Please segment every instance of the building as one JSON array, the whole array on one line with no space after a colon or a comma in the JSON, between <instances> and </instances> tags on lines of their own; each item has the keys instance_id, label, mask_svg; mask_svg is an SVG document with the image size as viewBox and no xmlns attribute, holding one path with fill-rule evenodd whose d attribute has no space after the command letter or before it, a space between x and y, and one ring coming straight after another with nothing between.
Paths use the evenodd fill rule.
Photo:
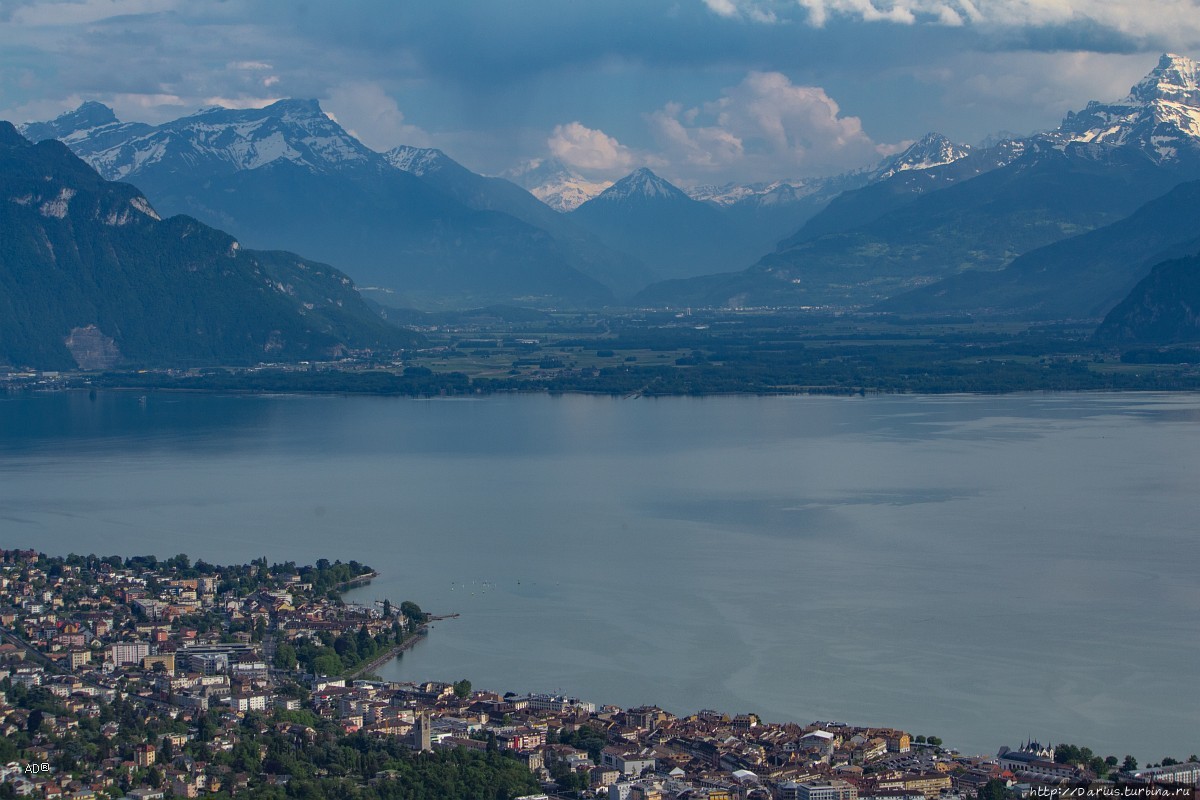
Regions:
<instances>
[{"instance_id":1,"label":"building","mask_svg":"<svg viewBox=\"0 0 1200 800\"><path fill-rule=\"evenodd\" d=\"M1191 762L1182 764L1143 769L1132 773L1133 778L1147 783L1168 784L1181 784L1195 786L1200 786L1200 763Z\"/></svg>"},{"instance_id":2,"label":"building","mask_svg":"<svg viewBox=\"0 0 1200 800\"><path fill-rule=\"evenodd\" d=\"M134 751L135 757L135 764L140 768L145 768L154 764L156 760L156 750L154 746L148 743L135 747Z\"/></svg>"},{"instance_id":3,"label":"building","mask_svg":"<svg viewBox=\"0 0 1200 800\"><path fill-rule=\"evenodd\" d=\"M615 747L605 747L601 754L601 766L617 770L623 777L636 777L640 775L646 770L653 770L655 766L655 758L651 755L644 755L637 751L631 752Z\"/></svg>"},{"instance_id":4,"label":"building","mask_svg":"<svg viewBox=\"0 0 1200 800\"><path fill-rule=\"evenodd\" d=\"M855 786L843 780L832 779L828 780L803 782L799 783L790 781L779 785L779 800L857 800L858 796Z\"/></svg>"},{"instance_id":5,"label":"building","mask_svg":"<svg viewBox=\"0 0 1200 800\"><path fill-rule=\"evenodd\" d=\"M432 739L431 735L432 727L427 714L421 713L415 718L412 730L410 736L410 747L414 750L421 752L432 751Z\"/></svg>"},{"instance_id":6,"label":"building","mask_svg":"<svg viewBox=\"0 0 1200 800\"><path fill-rule=\"evenodd\" d=\"M111 645L108 659L118 666L137 665L145 658L150 655L150 644L146 642L119 642Z\"/></svg>"}]
</instances>

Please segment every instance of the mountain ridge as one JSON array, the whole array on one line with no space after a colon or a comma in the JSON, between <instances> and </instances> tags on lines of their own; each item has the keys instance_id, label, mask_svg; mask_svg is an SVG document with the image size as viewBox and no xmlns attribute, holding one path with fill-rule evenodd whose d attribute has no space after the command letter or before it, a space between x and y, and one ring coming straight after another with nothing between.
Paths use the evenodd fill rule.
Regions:
<instances>
[{"instance_id":1,"label":"mountain ridge","mask_svg":"<svg viewBox=\"0 0 1200 800\"><path fill-rule=\"evenodd\" d=\"M572 266L567 247L545 231L502 211L473 209L419 177L399 169L353 137L321 110L316 100L284 100L259 109L208 109L150 128L111 123L79 136L64 130L69 114L49 124L82 156L108 177L134 181L165 214L183 213L234 232L242 241L259 248L300 250L346 270L359 281L391 289L407 304L476 306L494 302L549 305L596 306L613 301L610 289Z\"/></svg>"},{"instance_id":2,"label":"mountain ridge","mask_svg":"<svg viewBox=\"0 0 1200 800\"><path fill-rule=\"evenodd\" d=\"M182 215L163 219L139 191L127 183L109 182L55 139L32 144L5 121L0 124L0 220L5 243L0 250L0 356L11 363L46 368L104 368L118 364L225 364L335 357L351 347L393 349L414 343L416 337L385 325L358 296L350 279L331 267L284 252L261 252L242 248L235 238Z\"/></svg>"}]
</instances>

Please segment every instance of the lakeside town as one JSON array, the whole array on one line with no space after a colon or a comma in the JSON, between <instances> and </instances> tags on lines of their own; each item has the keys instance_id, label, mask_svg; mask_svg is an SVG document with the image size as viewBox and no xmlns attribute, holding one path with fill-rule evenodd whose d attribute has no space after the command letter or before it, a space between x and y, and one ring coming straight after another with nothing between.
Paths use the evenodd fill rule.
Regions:
<instances>
[{"instance_id":1,"label":"lakeside town","mask_svg":"<svg viewBox=\"0 0 1200 800\"><path fill-rule=\"evenodd\" d=\"M986 800L1035 796L1067 786L1134 789L1200 786L1200 757L1140 766L1133 757L1101 756L1080 745L1023 742L989 755L965 755L933 735L830 721L773 723L751 714L704 710L682 717L655 706L624 708L550 694L500 694L474 688L470 681L405 683L379 681L371 672L426 637L431 616L410 600L362 606L343 602L341 591L374 578L372 569L355 561L218 566L187 558L49 557L27 549L0 552L0 797L76 798L261 797L453 798L598 797L621 800Z\"/></svg>"}]
</instances>

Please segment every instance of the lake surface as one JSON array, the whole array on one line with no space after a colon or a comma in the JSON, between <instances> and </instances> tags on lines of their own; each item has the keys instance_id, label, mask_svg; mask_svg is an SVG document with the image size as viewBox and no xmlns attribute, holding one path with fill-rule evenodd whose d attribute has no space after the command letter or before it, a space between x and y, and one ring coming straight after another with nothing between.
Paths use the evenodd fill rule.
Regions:
<instances>
[{"instance_id":1,"label":"lake surface","mask_svg":"<svg viewBox=\"0 0 1200 800\"><path fill-rule=\"evenodd\" d=\"M1199 752L1200 660L1200 397L1187 395L1044 395L948 397L630 399L530 396L458 400L101 393L95 400L71 393L0 399L0 547L36 547L52 553L187 554L211 561L358 559L384 574L352 599L412 599L434 613L462 612L381 674L400 680L463 678L499 691L557 690L600 703L656 703L678 713L709 708L757 712L771 720L832 720L903 727L972 752L989 752L1030 737L1154 761Z\"/></svg>"}]
</instances>

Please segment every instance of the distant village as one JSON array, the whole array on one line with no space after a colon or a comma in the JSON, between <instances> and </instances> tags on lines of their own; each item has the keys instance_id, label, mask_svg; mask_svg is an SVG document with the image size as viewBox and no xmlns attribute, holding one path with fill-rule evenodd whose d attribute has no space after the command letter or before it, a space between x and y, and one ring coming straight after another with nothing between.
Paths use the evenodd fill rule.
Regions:
<instances>
[{"instance_id":1,"label":"distant village","mask_svg":"<svg viewBox=\"0 0 1200 800\"><path fill-rule=\"evenodd\" d=\"M320 561L314 566L251 564L227 568L176 558L48 557L33 551L0 551L0 798L313 797L324 786L369 797L440 796L409 792L419 760L459 755L446 769L492 770L531 797L600 797L616 800L915 800L1024 797L1065 785L1194 787L1200 784L1200 758L1140 768L1133 759L1100 758L1085 748L1027 742L989 757L961 755L934 736L833 722L767 723L755 715L705 710L683 717L653 706L624 709L551 694L501 694L475 689L467 680L413 684L378 681L370 672L424 636L429 615L410 601L362 606L342 602L341 591L374 575L364 564ZM506 787L490 797L514 800Z\"/></svg>"}]
</instances>

